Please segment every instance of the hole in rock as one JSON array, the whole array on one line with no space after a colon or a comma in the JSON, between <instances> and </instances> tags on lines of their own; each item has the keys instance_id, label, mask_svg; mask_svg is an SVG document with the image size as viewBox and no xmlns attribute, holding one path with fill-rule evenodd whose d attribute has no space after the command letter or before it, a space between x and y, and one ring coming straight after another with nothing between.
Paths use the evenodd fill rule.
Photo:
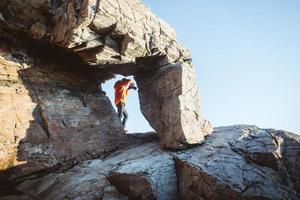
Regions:
<instances>
[{"instance_id":1,"label":"hole in rock","mask_svg":"<svg viewBox=\"0 0 300 200\"><path fill-rule=\"evenodd\" d=\"M153 129L143 115L140 109L140 104L138 94L138 90L129 90L129 94L126 101L126 109L129 116L128 120L126 124L126 129L127 129L129 133L142 133L154 131ZM106 92L107 95L112 103L113 106L117 113L117 109L114 103L114 86L115 82L125 77L118 75L113 79L111 79L102 84L102 90ZM125 78L127 78L133 80L134 80L133 76L129 76Z\"/></svg>"}]
</instances>

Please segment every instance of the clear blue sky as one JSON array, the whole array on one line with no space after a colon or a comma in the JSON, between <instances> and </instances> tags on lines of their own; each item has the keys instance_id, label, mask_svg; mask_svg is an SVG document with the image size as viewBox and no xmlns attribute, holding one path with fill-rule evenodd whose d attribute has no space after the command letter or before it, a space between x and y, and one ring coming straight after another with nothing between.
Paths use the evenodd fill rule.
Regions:
<instances>
[{"instance_id":1,"label":"clear blue sky","mask_svg":"<svg viewBox=\"0 0 300 200\"><path fill-rule=\"evenodd\" d=\"M169 23L177 31L177 37L182 44L191 50L201 92L201 110L204 116L212 122L214 126L219 126L237 124L253 124L265 128L272 128L288 130L300 133L300 11L300 0L294 0L196 0L184 1L180 0L144 0L154 13ZM129 100L128 109L130 116L128 127L130 132L138 132L151 130L140 114L138 107L138 97L134 91ZM104 90L110 90L112 83L104 85Z\"/></svg>"}]
</instances>

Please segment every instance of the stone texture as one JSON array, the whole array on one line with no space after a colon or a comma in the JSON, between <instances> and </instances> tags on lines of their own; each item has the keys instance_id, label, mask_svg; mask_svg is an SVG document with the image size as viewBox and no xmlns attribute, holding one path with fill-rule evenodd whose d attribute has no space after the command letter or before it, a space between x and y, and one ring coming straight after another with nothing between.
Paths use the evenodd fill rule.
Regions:
<instances>
[{"instance_id":1,"label":"stone texture","mask_svg":"<svg viewBox=\"0 0 300 200\"><path fill-rule=\"evenodd\" d=\"M15 179L15 178L66 162L75 163L84 160L104 156L110 152L131 144L152 140L152 135L147 134L142 136L136 135L126 135L118 118L107 96L97 86L97 81L92 72L80 69L76 66L70 66L65 68L49 63L29 54L29 50L19 48L10 47L2 40L0 55L0 103L1 107L0 118L0 170L11 169L6 172L5 178Z\"/></svg>"},{"instance_id":2,"label":"stone texture","mask_svg":"<svg viewBox=\"0 0 300 200\"><path fill-rule=\"evenodd\" d=\"M54 0L47 0L39 1L33 0L25 2L20 0L2 0L0 4L1 11L0 24L1 29L16 31L42 43L59 46L67 52L79 56L86 65L86 68L97 70L98 74L102 73L103 78L110 79L114 74L135 75L141 88L145 88L144 85L151 85L152 91L146 91L142 89L139 93L142 104L141 109L150 124L160 136L163 147L178 149L183 148L190 144L196 144L204 141L204 137L212 132L212 125L201 116L200 111L198 89L193 65L191 63L191 56L188 50L183 47L177 42L175 31L165 22L152 13L144 4L137 0L72 0L68 1ZM159 66L159 63L151 63L158 67L150 66L149 61L153 62L152 56L164 55L168 61L168 66ZM141 58L149 60L147 68L151 69L152 73L147 73L137 60ZM152 95L159 92L158 85L166 90L165 93ZM154 81L155 77L160 77L158 81Z\"/></svg>"},{"instance_id":3,"label":"stone texture","mask_svg":"<svg viewBox=\"0 0 300 200\"><path fill-rule=\"evenodd\" d=\"M180 199L255 199L299 199L299 179L297 175L300 169L298 162L300 154L300 137L291 133L280 131L260 129L254 126L234 126L230 127L217 128L214 133L209 137L204 146L189 150L178 156L176 160L176 165L178 177ZM293 149L293 154L288 153L288 149Z\"/></svg>"},{"instance_id":4,"label":"stone texture","mask_svg":"<svg viewBox=\"0 0 300 200\"><path fill-rule=\"evenodd\" d=\"M2 18L2 26L19 31L23 31L31 37L38 40L43 40L70 49L80 56L87 62L93 64L116 63L126 63L133 60L137 57L151 56L155 49L156 49L168 55L173 61L183 57L189 58L189 52L178 44L175 32L169 25L155 15L143 4L137 0L75 0L67 1L53 0L35 1L35 0L24 2L20 0L5 0L0 3Z\"/></svg>"},{"instance_id":5,"label":"stone texture","mask_svg":"<svg viewBox=\"0 0 300 200\"><path fill-rule=\"evenodd\" d=\"M12 195L10 196L0 197L1 200L26 200L33 199L33 197L29 195Z\"/></svg>"},{"instance_id":6,"label":"stone texture","mask_svg":"<svg viewBox=\"0 0 300 200\"><path fill-rule=\"evenodd\" d=\"M213 131L209 122L202 118L200 111L199 96L194 69L192 65L185 63L168 64L168 62L162 60L160 64L162 66L156 71L148 73L144 71L137 73L135 77L139 90L139 96L141 109L145 117L150 121L152 126L157 132L161 140L162 147L177 149L184 148L188 145L201 143L204 139L205 136ZM143 65L152 66L148 63L143 62Z\"/></svg>"},{"instance_id":7,"label":"stone texture","mask_svg":"<svg viewBox=\"0 0 300 200\"><path fill-rule=\"evenodd\" d=\"M27 1L15 0L1 0L0 5L0 189L0 199L123 199L185 199L280 199L295 200L300 198L300 137L291 133L242 125L217 128L211 136L212 126L201 116L198 90L190 53L177 42L174 30L156 16L144 5L136 0L31 0ZM160 145L154 133L131 135L124 134L121 124L99 83L112 77L115 74L134 75L138 85L141 110L160 138ZM185 148L200 143L191 149L177 152L164 150L159 146L175 149ZM206 135L208 139L203 143Z\"/></svg>"},{"instance_id":8,"label":"stone texture","mask_svg":"<svg viewBox=\"0 0 300 200\"><path fill-rule=\"evenodd\" d=\"M95 160L87 161L65 172L56 173L34 180L29 180L22 183L17 187L18 190L38 199L103 199L102 198L123 199L176 199L177 184L176 181L175 164L172 158L168 153L164 152L159 148L159 144L156 142L131 147L115 153L103 160ZM115 186L119 191L124 193L123 195L116 191Z\"/></svg>"},{"instance_id":9,"label":"stone texture","mask_svg":"<svg viewBox=\"0 0 300 200\"><path fill-rule=\"evenodd\" d=\"M216 128L214 133L207 139L206 143L194 148L177 152L160 150L158 141L131 146L110 154L107 158L87 161L70 169L49 173L45 176L35 177L29 176L18 183L16 190L32 198L43 199L100 199L105 197L115 199L160 199L164 200L171 199L194 199L238 199L247 200L276 199L294 200L299 199L299 176L300 136L287 132L268 129L260 129L254 126L239 125L235 126Z\"/></svg>"},{"instance_id":10,"label":"stone texture","mask_svg":"<svg viewBox=\"0 0 300 200\"><path fill-rule=\"evenodd\" d=\"M131 199L157 199L172 200L176 199L176 195L177 187L176 176L173 158L165 152L161 151L157 144L146 144L140 147L130 150L137 155L138 159L133 162L131 160L127 161L121 165L116 169L112 170L109 175L109 179L111 183L115 185L119 191L127 195ZM144 152L138 155L137 152Z\"/></svg>"}]
</instances>

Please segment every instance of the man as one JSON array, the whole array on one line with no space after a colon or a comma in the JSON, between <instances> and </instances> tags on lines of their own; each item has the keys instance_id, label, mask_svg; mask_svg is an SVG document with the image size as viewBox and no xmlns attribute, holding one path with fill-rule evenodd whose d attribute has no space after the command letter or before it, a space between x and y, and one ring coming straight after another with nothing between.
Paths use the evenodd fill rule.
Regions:
<instances>
[{"instance_id":1,"label":"man","mask_svg":"<svg viewBox=\"0 0 300 200\"><path fill-rule=\"evenodd\" d=\"M127 119L128 121L128 114L126 110L125 105L126 99L128 95L128 91L131 89L135 89L136 90L137 88L132 80L124 78L123 79L116 82L114 86L115 94L115 104L117 108L118 112L118 116L120 119L123 125L125 131L127 132L126 128L125 130ZM124 116L124 118L122 117ZM123 121L122 119L123 118Z\"/></svg>"}]
</instances>

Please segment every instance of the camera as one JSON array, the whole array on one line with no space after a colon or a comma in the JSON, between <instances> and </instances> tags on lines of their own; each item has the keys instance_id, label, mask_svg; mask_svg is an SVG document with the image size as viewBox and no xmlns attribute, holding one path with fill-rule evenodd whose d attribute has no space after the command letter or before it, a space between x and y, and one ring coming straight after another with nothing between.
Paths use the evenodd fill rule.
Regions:
<instances>
[{"instance_id":1,"label":"camera","mask_svg":"<svg viewBox=\"0 0 300 200\"><path fill-rule=\"evenodd\" d=\"M137 88L134 83L131 83L129 87L129 89L132 89L137 90Z\"/></svg>"}]
</instances>

